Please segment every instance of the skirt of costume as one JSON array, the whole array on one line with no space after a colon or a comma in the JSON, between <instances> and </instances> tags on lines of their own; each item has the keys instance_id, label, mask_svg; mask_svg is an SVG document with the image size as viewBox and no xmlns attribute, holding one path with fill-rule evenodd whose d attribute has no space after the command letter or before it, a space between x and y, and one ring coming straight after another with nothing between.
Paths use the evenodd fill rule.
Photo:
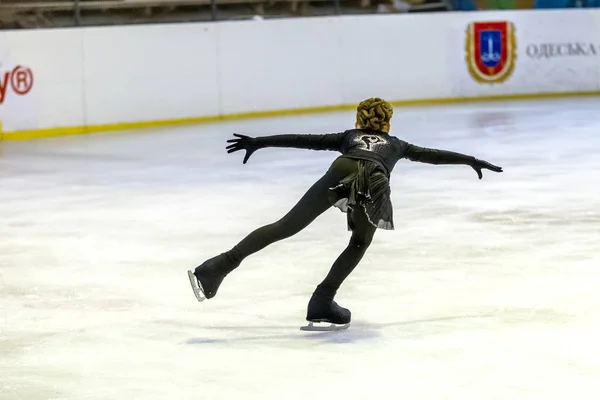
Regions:
<instances>
[{"instance_id":1,"label":"skirt of costume","mask_svg":"<svg viewBox=\"0 0 600 400\"><path fill-rule=\"evenodd\" d=\"M329 196L334 206L340 209L343 213L348 213L348 209L353 210L362 208L366 214L370 223L374 226L381 229L390 230L394 230L393 215L393 210L390 197L391 191L388 178L384 172L375 163L362 160L357 161L358 166L357 170L341 180L339 184L330 188ZM348 230L352 230L353 228L350 216L348 214Z\"/></svg>"}]
</instances>

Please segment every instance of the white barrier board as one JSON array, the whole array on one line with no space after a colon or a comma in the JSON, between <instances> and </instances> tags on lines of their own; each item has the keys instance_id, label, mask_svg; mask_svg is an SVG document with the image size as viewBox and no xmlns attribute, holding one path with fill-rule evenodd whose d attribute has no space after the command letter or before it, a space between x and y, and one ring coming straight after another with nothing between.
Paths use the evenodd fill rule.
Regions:
<instances>
[{"instance_id":1,"label":"white barrier board","mask_svg":"<svg viewBox=\"0 0 600 400\"><path fill-rule=\"evenodd\" d=\"M370 96L379 96L394 101L429 100L469 97L600 91L600 10L519 11L356 16L252 21L0 32L0 118L5 132L53 128L181 119L242 113L352 104Z\"/></svg>"}]
</instances>

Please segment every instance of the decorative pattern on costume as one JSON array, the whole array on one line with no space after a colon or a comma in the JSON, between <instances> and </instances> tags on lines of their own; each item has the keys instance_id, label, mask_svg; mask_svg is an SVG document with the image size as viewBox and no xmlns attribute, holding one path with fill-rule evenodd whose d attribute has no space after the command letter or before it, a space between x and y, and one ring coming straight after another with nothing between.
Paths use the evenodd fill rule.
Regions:
<instances>
[{"instance_id":1,"label":"decorative pattern on costume","mask_svg":"<svg viewBox=\"0 0 600 400\"><path fill-rule=\"evenodd\" d=\"M384 141L381 137L372 135L368 135L370 136L364 136L361 138L364 143L365 141L366 146L368 147L365 149L371 151L371 145L374 144L381 143Z\"/></svg>"},{"instance_id":2,"label":"decorative pattern on costume","mask_svg":"<svg viewBox=\"0 0 600 400\"><path fill-rule=\"evenodd\" d=\"M376 151L389 144L388 140L383 137L379 135L366 134L364 135L357 135L353 140L354 144L359 148L363 150L370 151Z\"/></svg>"}]
</instances>

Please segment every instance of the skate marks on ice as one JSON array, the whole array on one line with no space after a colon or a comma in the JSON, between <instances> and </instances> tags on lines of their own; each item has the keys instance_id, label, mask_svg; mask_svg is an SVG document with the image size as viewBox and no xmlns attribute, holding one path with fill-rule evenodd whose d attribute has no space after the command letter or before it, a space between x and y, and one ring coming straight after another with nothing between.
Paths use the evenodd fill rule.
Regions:
<instances>
[{"instance_id":1,"label":"skate marks on ice","mask_svg":"<svg viewBox=\"0 0 600 400\"><path fill-rule=\"evenodd\" d=\"M206 335L189 339L186 343L190 345L217 344L230 345L234 344L253 343L273 344L296 347L299 341L306 341L318 344L337 344L362 342L375 340L379 342L385 334L398 338L417 338L466 329L470 330L479 327L484 327L488 324L481 323L481 319L491 319L493 315L474 314L467 315L443 317L384 323L375 323L358 320L353 321L348 329L327 331L302 331L298 329L298 325L279 325L243 326L214 326L200 328L208 333Z\"/></svg>"},{"instance_id":2,"label":"skate marks on ice","mask_svg":"<svg viewBox=\"0 0 600 400\"><path fill-rule=\"evenodd\" d=\"M284 347L296 347L304 342L315 344L338 344L374 341L379 342L386 336L396 339L411 340L441 335L478 331L494 331L498 329L519 329L524 326L539 326L573 323L574 316L551 309L531 308L510 308L502 307L478 313L415 319L395 322L371 322L360 320L353 321L348 329L329 331L299 331L297 325L271 324L256 326L238 326L230 325L201 327L205 335L189 339L186 344L193 345L217 344L229 345L249 343L255 344L276 345Z\"/></svg>"},{"instance_id":3,"label":"skate marks on ice","mask_svg":"<svg viewBox=\"0 0 600 400\"><path fill-rule=\"evenodd\" d=\"M304 347L304 343L321 344L332 344L355 343L362 341L378 339L378 335L372 332L362 331L353 331L349 330L321 332L306 332L308 335L297 335L292 333L286 334L272 334L273 329L263 329L264 333L258 333L255 335L244 336L233 338L193 338L187 341L187 345L221 345L226 346L247 344L269 346L269 347L292 348ZM295 327L290 329L278 329L280 331L296 332L299 328Z\"/></svg>"},{"instance_id":4,"label":"skate marks on ice","mask_svg":"<svg viewBox=\"0 0 600 400\"><path fill-rule=\"evenodd\" d=\"M563 210L559 213L553 210L546 211L538 209L532 210L518 208L494 212L481 212L472 214L471 218L474 222L481 223L494 223L503 226L515 226L516 228L533 230L541 227L566 226L572 226L579 224L597 226L600 224L600 213L591 212L586 209L576 211L566 212Z\"/></svg>"},{"instance_id":5,"label":"skate marks on ice","mask_svg":"<svg viewBox=\"0 0 600 400\"><path fill-rule=\"evenodd\" d=\"M325 343L353 343L363 341L367 341L380 338L380 334L377 330L367 329L352 329L325 331L303 331L299 330L300 324L295 325L272 325L250 326L227 326L200 328L208 333L204 335L189 339L186 343L190 345L216 345L221 344L226 346L235 345L252 344L275 345L281 347L285 347L296 348L304 342Z\"/></svg>"}]
</instances>

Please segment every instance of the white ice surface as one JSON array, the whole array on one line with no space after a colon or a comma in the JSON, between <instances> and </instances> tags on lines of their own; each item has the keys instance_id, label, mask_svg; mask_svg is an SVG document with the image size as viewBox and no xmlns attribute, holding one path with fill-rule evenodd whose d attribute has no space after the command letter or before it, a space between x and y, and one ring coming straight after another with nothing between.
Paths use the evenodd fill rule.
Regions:
<instances>
[{"instance_id":1,"label":"white ice surface","mask_svg":"<svg viewBox=\"0 0 600 400\"><path fill-rule=\"evenodd\" d=\"M242 166L242 154L226 155L225 142L234 131L251 134L336 132L353 126L352 112L255 120L135 132L0 143L0 400L302 399L311 398L439 400L600 399L600 99L570 100L395 110L393 134L416 144L469 153L504 167L502 175L485 171L481 182L468 166L436 166L400 161L391 177L396 231L379 231L368 253L338 293L337 301L353 311L353 325L347 332L321 333L300 332L309 296L349 240L344 214L332 208L301 233L248 258L224 283L215 299L198 304L189 286L186 270L232 246L252 230L281 217L326 169L336 153L288 149L263 149Z\"/></svg>"}]
</instances>

